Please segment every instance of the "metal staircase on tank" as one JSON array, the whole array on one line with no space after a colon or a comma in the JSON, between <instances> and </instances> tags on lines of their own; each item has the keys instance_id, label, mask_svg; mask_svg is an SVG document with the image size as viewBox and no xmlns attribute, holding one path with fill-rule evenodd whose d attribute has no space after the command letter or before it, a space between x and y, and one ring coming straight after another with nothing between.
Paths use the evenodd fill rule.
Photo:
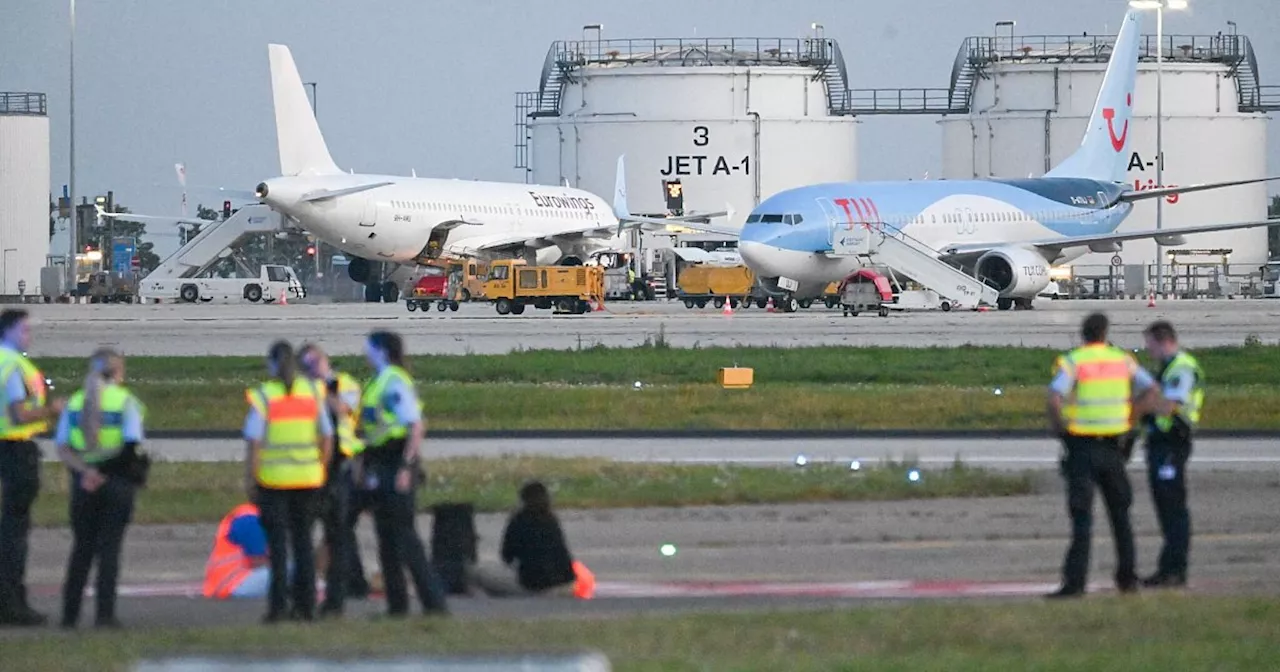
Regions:
<instances>
[{"instance_id":1,"label":"metal staircase on tank","mask_svg":"<svg viewBox=\"0 0 1280 672\"><path fill-rule=\"evenodd\" d=\"M981 306L997 306L1000 293L977 277L939 259L935 250L891 225L884 223L833 224L829 231L831 251L830 255L836 257L857 257L863 260L865 266L886 266L931 290L957 308L975 308Z\"/></svg>"}]
</instances>

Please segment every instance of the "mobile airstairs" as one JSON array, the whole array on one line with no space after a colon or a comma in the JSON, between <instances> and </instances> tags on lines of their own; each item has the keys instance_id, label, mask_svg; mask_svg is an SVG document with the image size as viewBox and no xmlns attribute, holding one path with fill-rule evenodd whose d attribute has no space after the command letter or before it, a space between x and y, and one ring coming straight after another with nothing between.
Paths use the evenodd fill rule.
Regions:
<instances>
[{"instance_id":1,"label":"mobile airstairs","mask_svg":"<svg viewBox=\"0 0 1280 672\"><path fill-rule=\"evenodd\" d=\"M863 266L886 266L935 292L955 308L976 308L982 305L995 306L999 298L999 292L975 277L937 258L937 251L909 236L896 227L885 223L834 222L829 230L832 257L857 257L863 260Z\"/></svg>"},{"instance_id":2,"label":"mobile airstairs","mask_svg":"<svg viewBox=\"0 0 1280 672\"><path fill-rule=\"evenodd\" d=\"M215 264L228 256L231 247L249 234L284 231L284 223L281 215L265 205L255 204L242 207L230 217L221 221L210 221L203 225L198 234L161 262L145 279L149 281L198 277L206 272Z\"/></svg>"}]
</instances>

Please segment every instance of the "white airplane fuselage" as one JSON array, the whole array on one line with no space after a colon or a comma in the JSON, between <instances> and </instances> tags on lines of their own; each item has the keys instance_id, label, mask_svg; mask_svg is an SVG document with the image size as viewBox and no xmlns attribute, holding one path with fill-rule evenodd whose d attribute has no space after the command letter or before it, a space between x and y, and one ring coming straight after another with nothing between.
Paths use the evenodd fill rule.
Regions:
<instances>
[{"instance_id":1,"label":"white airplane fuselage","mask_svg":"<svg viewBox=\"0 0 1280 672\"><path fill-rule=\"evenodd\" d=\"M474 248L508 236L545 237L547 244L538 250L539 263L551 263L565 255L581 252L556 246L555 233L591 225L617 227L617 220L606 201L581 189L525 184L358 174L280 177L267 180L263 202L297 220L302 228L347 254L370 260L409 264L423 256L434 231L442 252L447 255L475 254ZM335 191L380 182L392 184L338 197L306 201L305 196L320 191ZM611 246L612 237L597 239L601 249Z\"/></svg>"}]
</instances>

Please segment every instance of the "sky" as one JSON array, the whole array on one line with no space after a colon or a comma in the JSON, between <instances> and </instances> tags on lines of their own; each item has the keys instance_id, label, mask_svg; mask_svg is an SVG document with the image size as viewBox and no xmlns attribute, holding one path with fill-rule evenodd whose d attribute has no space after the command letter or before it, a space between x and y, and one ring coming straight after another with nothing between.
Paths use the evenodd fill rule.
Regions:
<instances>
[{"instance_id":1,"label":"sky","mask_svg":"<svg viewBox=\"0 0 1280 672\"><path fill-rule=\"evenodd\" d=\"M77 192L88 196L114 189L116 201L136 212L178 215L182 198L173 164L186 163L191 215L197 202L220 208L217 186L246 190L278 172L266 44L289 44L304 80L317 82L317 115L334 160L345 170L522 182L524 173L515 169L514 92L536 89L543 58L552 41L582 39L582 25L603 23L603 37L804 37L816 21L842 46L853 87L945 87L953 60L965 36L993 34L995 21L1016 20L1016 34L1113 34L1127 6L1123 0L908 0L877 2L838 0L700 0L680 2L557 0L383 0L343 3L315 0L80 0L76 6L76 92ZM69 1L5 0L0 21L0 91L38 91L49 95L51 139L51 190L59 194L68 177ZM869 117L859 126L859 172L861 179L906 179L940 171L941 135L933 117ZM1192 0L1189 11L1165 13L1168 34L1211 34L1226 30L1230 19L1254 42L1263 84L1280 84L1280 16L1271 0ZM1268 159L1273 173L1280 169L1280 133L1272 123ZM1154 18L1144 21L1144 32L1154 33Z\"/></svg>"}]
</instances>

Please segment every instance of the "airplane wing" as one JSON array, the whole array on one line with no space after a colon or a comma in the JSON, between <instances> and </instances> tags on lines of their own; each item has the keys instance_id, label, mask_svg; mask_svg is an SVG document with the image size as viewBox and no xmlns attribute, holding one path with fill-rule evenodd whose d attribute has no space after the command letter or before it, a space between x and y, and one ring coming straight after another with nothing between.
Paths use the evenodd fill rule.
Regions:
<instances>
[{"instance_id":1,"label":"airplane wing","mask_svg":"<svg viewBox=\"0 0 1280 672\"><path fill-rule=\"evenodd\" d=\"M1120 194L1108 207L1110 207L1122 202L1131 202L1179 194L1218 189L1233 186L1238 186L1280 180L1280 176L1211 183L1206 183L1184 186L1148 189L1140 191L1127 191Z\"/></svg>"},{"instance_id":2,"label":"airplane wing","mask_svg":"<svg viewBox=\"0 0 1280 672\"><path fill-rule=\"evenodd\" d=\"M944 246L941 251L944 260L953 261L962 261L976 257L992 249L1009 245L1032 248L1047 254L1047 258L1052 259L1063 249L1100 243L1147 239L1270 226L1280 226L1280 218L1243 222L1164 229L1151 229L1136 231L1076 236L1035 241L1019 241L1015 243L994 243Z\"/></svg>"},{"instance_id":3,"label":"airplane wing","mask_svg":"<svg viewBox=\"0 0 1280 672\"><path fill-rule=\"evenodd\" d=\"M172 216L156 216L132 213L109 213L104 210L100 206L96 206L97 212L99 216L109 218L116 218L128 221L160 221L173 223L204 226L213 223L209 220L205 220L196 218L188 218Z\"/></svg>"},{"instance_id":4,"label":"airplane wing","mask_svg":"<svg viewBox=\"0 0 1280 672\"><path fill-rule=\"evenodd\" d=\"M322 189L313 191L303 194L299 200L305 202L310 202L340 197L394 184L394 182L386 181L373 183L332 190L326 189Z\"/></svg>"}]
</instances>

